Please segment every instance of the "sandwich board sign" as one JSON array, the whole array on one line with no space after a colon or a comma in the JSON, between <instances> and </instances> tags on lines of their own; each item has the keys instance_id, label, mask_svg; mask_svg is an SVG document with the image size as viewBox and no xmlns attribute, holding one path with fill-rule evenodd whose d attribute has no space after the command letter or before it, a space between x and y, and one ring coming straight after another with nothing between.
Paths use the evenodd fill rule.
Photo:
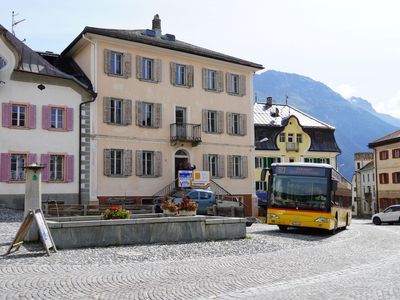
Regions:
<instances>
[{"instance_id":1,"label":"sandwich board sign","mask_svg":"<svg viewBox=\"0 0 400 300\"><path fill-rule=\"evenodd\" d=\"M35 221L38 228L39 234L40 239L46 251L47 255L50 255L50 249L57 253L57 250L46 222L45 221L43 213L41 209L37 209L34 211L29 209L29 212L24 219L13 241L5 255L18 251L20 247L23 243L24 238L28 232L31 225Z\"/></svg>"},{"instance_id":2,"label":"sandwich board sign","mask_svg":"<svg viewBox=\"0 0 400 300\"><path fill-rule=\"evenodd\" d=\"M191 184L192 187L205 188L209 186L210 182L210 172L208 171L194 171L193 174L193 178Z\"/></svg>"},{"instance_id":3,"label":"sandwich board sign","mask_svg":"<svg viewBox=\"0 0 400 300\"><path fill-rule=\"evenodd\" d=\"M188 170L179 170L178 173L179 183L179 187L181 187L186 188L191 186L192 175L192 171Z\"/></svg>"}]
</instances>

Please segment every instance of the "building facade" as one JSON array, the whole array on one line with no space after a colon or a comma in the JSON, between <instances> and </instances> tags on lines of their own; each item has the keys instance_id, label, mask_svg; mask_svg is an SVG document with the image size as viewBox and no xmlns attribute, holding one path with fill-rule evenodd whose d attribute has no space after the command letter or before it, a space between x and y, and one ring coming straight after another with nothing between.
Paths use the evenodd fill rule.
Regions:
<instances>
[{"instance_id":1,"label":"building facade","mask_svg":"<svg viewBox=\"0 0 400 300\"><path fill-rule=\"evenodd\" d=\"M376 196L374 164L373 162L374 158L374 154L371 152L360 152L354 154L354 164L355 172L353 176L353 211L355 215L360 217L365 216L369 216L375 212L377 208L376 200Z\"/></svg>"},{"instance_id":2,"label":"building facade","mask_svg":"<svg viewBox=\"0 0 400 300\"><path fill-rule=\"evenodd\" d=\"M88 88L71 76L59 71L0 25L0 106L2 122L0 129L1 142L0 147L0 203L13 208L23 208L23 203L25 191L25 173L24 168L27 164L36 163L43 165L42 178L43 201L51 201L55 200L67 203L77 203L80 193L78 176L79 172L79 131L80 127L79 116L80 103L91 100L92 95Z\"/></svg>"},{"instance_id":3,"label":"building facade","mask_svg":"<svg viewBox=\"0 0 400 300\"><path fill-rule=\"evenodd\" d=\"M395 204L400 204L400 130L398 130L374 141L368 144L369 148L373 149L374 155L376 189L377 207L378 211L383 211L388 206Z\"/></svg>"},{"instance_id":4,"label":"building facade","mask_svg":"<svg viewBox=\"0 0 400 300\"><path fill-rule=\"evenodd\" d=\"M256 151L254 165L255 171L255 186L258 196L262 199L266 197L267 181L261 181L260 176L262 169L270 167L271 163L278 162L297 162L326 163L332 165L336 170L337 166L337 157L341 152L335 140L334 133L335 128L318 120L291 106L287 105L273 104L271 97L268 97L266 103L254 103L254 114L255 138Z\"/></svg>"},{"instance_id":5,"label":"building facade","mask_svg":"<svg viewBox=\"0 0 400 300\"><path fill-rule=\"evenodd\" d=\"M172 34L161 34L161 20L155 15L152 30L118 30L87 27L61 54L64 59L72 58L90 79L99 98L91 106L91 164L90 199L101 202L111 197L121 197L137 199L153 196L175 181L179 169L195 165L197 170L210 171L212 180L232 194L243 195L250 206L254 195L253 183L254 173L249 164L254 157L252 107L252 84L254 72L263 68L261 65L215 52L179 41Z\"/></svg>"}]
</instances>

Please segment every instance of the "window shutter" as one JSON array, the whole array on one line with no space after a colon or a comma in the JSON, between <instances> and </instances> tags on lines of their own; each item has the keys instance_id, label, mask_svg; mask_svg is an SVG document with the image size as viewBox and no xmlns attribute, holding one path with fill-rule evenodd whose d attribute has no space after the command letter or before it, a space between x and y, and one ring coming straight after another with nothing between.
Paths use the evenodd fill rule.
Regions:
<instances>
[{"instance_id":1,"label":"window shutter","mask_svg":"<svg viewBox=\"0 0 400 300\"><path fill-rule=\"evenodd\" d=\"M231 178L232 176L233 178L233 157L232 155L228 155L227 158L227 176Z\"/></svg>"},{"instance_id":2,"label":"window shutter","mask_svg":"<svg viewBox=\"0 0 400 300\"><path fill-rule=\"evenodd\" d=\"M42 170L42 182L48 182L50 177L50 155L46 154L42 154L41 157L41 164L42 164L44 168Z\"/></svg>"},{"instance_id":3,"label":"window shutter","mask_svg":"<svg viewBox=\"0 0 400 300\"><path fill-rule=\"evenodd\" d=\"M104 49L104 71L106 74L110 74L111 72L111 51L107 49Z\"/></svg>"},{"instance_id":4,"label":"window shutter","mask_svg":"<svg viewBox=\"0 0 400 300\"><path fill-rule=\"evenodd\" d=\"M2 103L2 126L7 128L11 127L11 103Z\"/></svg>"},{"instance_id":5,"label":"window shutter","mask_svg":"<svg viewBox=\"0 0 400 300\"><path fill-rule=\"evenodd\" d=\"M107 176L111 176L111 149L104 149L104 175Z\"/></svg>"},{"instance_id":6,"label":"window shutter","mask_svg":"<svg viewBox=\"0 0 400 300\"><path fill-rule=\"evenodd\" d=\"M223 177L225 176L225 156L223 155L218 155L218 177L222 178Z\"/></svg>"},{"instance_id":7,"label":"window shutter","mask_svg":"<svg viewBox=\"0 0 400 300\"><path fill-rule=\"evenodd\" d=\"M210 170L209 163L209 155L207 154L203 154L203 169L204 171L208 171Z\"/></svg>"},{"instance_id":8,"label":"window shutter","mask_svg":"<svg viewBox=\"0 0 400 300\"><path fill-rule=\"evenodd\" d=\"M136 153L136 176L141 176L143 175L142 164L142 152L144 151L137 150Z\"/></svg>"},{"instance_id":9,"label":"window shutter","mask_svg":"<svg viewBox=\"0 0 400 300\"><path fill-rule=\"evenodd\" d=\"M248 176L248 160L247 156L241 156L241 177L243 178L247 178Z\"/></svg>"},{"instance_id":10,"label":"window shutter","mask_svg":"<svg viewBox=\"0 0 400 300\"><path fill-rule=\"evenodd\" d=\"M142 122L141 124L142 118L142 106L143 102L141 101L136 101L135 105L136 107L135 106L136 113L135 117L136 125L138 126L142 126Z\"/></svg>"},{"instance_id":11,"label":"window shutter","mask_svg":"<svg viewBox=\"0 0 400 300\"><path fill-rule=\"evenodd\" d=\"M136 78L138 79L142 79L143 77L142 78L143 61L143 57L138 55L136 57Z\"/></svg>"},{"instance_id":12,"label":"window shutter","mask_svg":"<svg viewBox=\"0 0 400 300\"><path fill-rule=\"evenodd\" d=\"M203 89L208 90L208 79L207 81L208 77L207 79L208 75L207 77L208 73L208 69L203 68L202 71L202 85Z\"/></svg>"},{"instance_id":13,"label":"window shutter","mask_svg":"<svg viewBox=\"0 0 400 300\"><path fill-rule=\"evenodd\" d=\"M240 75L239 78L239 96L244 96L246 93L246 76L242 75Z\"/></svg>"},{"instance_id":14,"label":"window shutter","mask_svg":"<svg viewBox=\"0 0 400 300\"><path fill-rule=\"evenodd\" d=\"M170 65L170 81L172 85L176 85L176 63L171 62Z\"/></svg>"},{"instance_id":15,"label":"window shutter","mask_svg":"<svg viewBox=\"0 0 400 300\"><path fill-rule=\"evenodd\" d=\"M247 134L247 115L245 114L240 114L240 133L243 137L244 136Z\"/></svg>"},{"instance_id":16,"label":"window shutter","mask_svg":"<svg viewBox=\"0 0 400 300\"><path fill-rule=\"evenodd\" d=\"M103 97L103 122L109 124L111 121L111 97Z\"/></svg>"},{"instance_id":17,"label":"window shutter","mask_svg":"<svg viewBox=\"0 0 400 300\"><path fill-rule=\"evenodd\" d=\"M127 53L124 53L123 56L123 60L124 74L125 78L128 78L132 76L132 67L131 58L131 54Z\"/></svg>"},{"instance_id":18,"label":"window shutter","mask_svg":"<svg viewBox=\"0 0 400 300\"><path fill-rule=\"evenodd\" d=\"M226 76L226 89L227 93L232 93L232 83L230 79L231 77L231 73L228 73L227 71Z\"/></svg>"},{"instance_id":19,"label":"window shutter","mask_svg":"<svg viewBox=\"0 0 400 300\"><path fill-rule=\"evenodd\" d=\"M9 181L11 178L11 154L9 153L1 153L0 156L0 181Z\"/></svg>"},{"instance_id":20,"label":"window shutter","mask_svg":"<svg viewBox=\"0 0 400 300\"><path fill-rule=\"evenodd\" d=\"M51 127L50 120L50 107L48 106L42 106L42 128L45 129L49 129Z\"/></svg>"},{"instance_id":21,"label":"window shutter","mask_svg":"<svg viewBox=\"0 0 400 300\"><path fill-rule=\"evenodd\" d=\"M224 81L223 72L221 71L217 71L217 91L219 92L223 92L224 90Z\"/></svg>"},{"instance_id":22,"label":"window shutter","mask_svg":"<svg viewBox=\"0 0 400 300\"><path fill-rule=\"evenodd\" d=\"M162 81L162 61L159 59L154 59L153 77L152 77L155 83L156 81L157 83Z\"/></svg>"},{"instance_id":23,"label":"window shutter","mask_svg":"<svg viewBox=\"0 0 400 300\"><path fill-rule=\"evenodd\" d=\"M66 108L65 113L66 111L66 127L67 131L73 131L73 108Z\"/></svg>"},{"instance_id":24,"label":"window shutter","mask_svg":"<svg viewBox=\"0 0 400 300\"><path fill-rule=\"evenodd\" d=\"M156 103L154 104L155 112L155 117L154 128L161 128L162 126L162 104L158 103Z\"/></svg>"},{"instance_id":25,"label":"window shutter","mask_svg":"<svg viewBox=\"0 0 400 300\"><path fill-rule=\"evenodd\" d=\"M28 165L35 163L37 163L37 155L34 153L29 153L28 156Z\"/></svg>"},{"instance_id":26,"label":"window shutter","mask_svg":"<svg viewBox=\"0 0 400 300\"><path fill-rule=\"evenodd\" d=\"M68 182L73 182L74 176L74 156L72 155L66 155L65 158L66 161L65 166L66 166L65 171L65 181Z\"/></svg>"},{"instance_id":27,"label":"window shutter","mask_svg":"<svg viewBox=\"0 0 400 300\"><path fill-rule=\"evenodd\" d=\"M28 108L28 128L33 129L37 128L36 127L36 105L29 105Z\"/></svg>"},{"instance_id":28,"label":"window shutter","mask_svg":"<svg viewBox=\"0 0 400 300\"><path fill-rule=\"evenodd\" d=\"M224 132L224 112L222 111L218 111L217 114L217 131L220 135L221 134Z\"/></svg>"},{"instance_id":29,"label":"window shutter","mask_svg":"<svg viewBox=\"0 0 400 300\"><path fill-rule=\"evenodd\" d=\"M187 69L186 76L187 76L186 81L187 85L189 88L194 86L194 67L191 65L186 65L186 71Z\"/></svg>"},{"instance_id":30,"label":"window shutter","mask_svg":"<svg viewBox=\"0 0 400 300\"><path fill-rule=\"evenodd\" d=\"M123 109L122 107L123 113L123 123L124 125L128 125L132 124L132 100L128 99L124 99L122 103Z\"/></svg>"},{"instance_id":31,"label":"window shutter","mask_svg":"<svg viewBox=\"0 0 400 300\"><path fill-rule=\"evenodd\" d=\"M132 150L124 150L123 154L124 164L124 171L123 175L126 176L131 176L132 174Z\"/></svg>"},{"instance_id":32,"label":"window shutter","mask_svg":"<svg viewBox=\"0 0 400 300\"><path fill-rule=\"evenodd\" d=\"M154 160L155 166L154 171L155 169L155 174L153 174L157 177L161 177L162 175L162 153L160 151L156 151L154 154Z\"/></svg>"},{"instance_id":33,"label":"window shutter","mask_svg":"<svg viewBox=\"0 0 400 300\"><path fill-rule=\"evenodd\" d=\"M203 132L207 132L209 131L208 126L208 110L204 109L202 111L202 120Z\"/></svg>"},{"instance_id":34,"label":"window shutter","mask_svg":"<svg viewBox=\"0 0 400 300\"><path fill-rule=\"evenodd\" d=\"M227 134L233 135L231 134L233 134L232 125L232 114L231 112L227 112L226 114L227 118Z\"/></svg>"}]
</instances>

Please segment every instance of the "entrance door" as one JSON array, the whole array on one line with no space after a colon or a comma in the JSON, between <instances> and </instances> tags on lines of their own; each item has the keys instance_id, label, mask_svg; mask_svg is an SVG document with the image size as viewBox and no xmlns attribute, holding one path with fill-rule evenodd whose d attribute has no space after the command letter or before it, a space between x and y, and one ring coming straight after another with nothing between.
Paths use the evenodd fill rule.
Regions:
<instances>
[{"instance_id":1,"label":"entrance door","mask_svg":"<svg viewBox=\"0 0 400 300\"><path fill-rule=\"evenodd\" d=\"M175 113L176 133L177 137L181 140L185 140L186 138L186 108L184 107L176 107Z\"/></svg>"}]
</instances>

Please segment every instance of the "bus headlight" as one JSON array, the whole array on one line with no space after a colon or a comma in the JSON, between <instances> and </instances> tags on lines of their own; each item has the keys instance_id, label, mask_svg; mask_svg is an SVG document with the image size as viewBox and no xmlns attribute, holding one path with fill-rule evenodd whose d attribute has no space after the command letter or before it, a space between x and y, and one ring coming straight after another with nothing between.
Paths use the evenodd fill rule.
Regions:
<instances>
[{"instance_id":1,"label":"bus headlight","mask_svg":"<svg viewBox=\"0 0 400 300\"><path fill-rule=\"evenodd\" d=\"M318 218L314 221L316 222L321 223L329 223L330 221L330 219L322 217Z\"/></svg>"},{"instance_id":2,"label":"bus headlight","mask_svg":"<svg viewBox=\"0 0 400 300\"><path fill-rule=\"evenodd\" d=\"M268 217L272 219L276 219L280 218L276 215L277 214L272 213L268 214Z\"/></svg>"}]
</instances>

